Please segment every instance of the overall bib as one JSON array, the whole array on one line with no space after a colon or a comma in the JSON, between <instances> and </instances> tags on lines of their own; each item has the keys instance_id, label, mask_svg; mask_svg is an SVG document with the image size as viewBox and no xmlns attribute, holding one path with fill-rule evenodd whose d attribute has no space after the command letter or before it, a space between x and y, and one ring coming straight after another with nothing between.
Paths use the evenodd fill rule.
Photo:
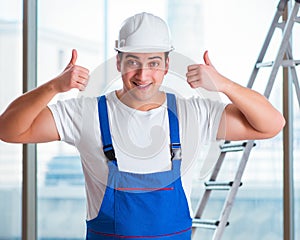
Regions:
<instances>
[{"instance_id":1,"label":"overall bib","mask_svg":"<svg viewBox=\"0 0 300 240\"><path fill-rule=\"evenodd\" d=\"M167 94L167 99L170 135L170 144L172 168L168 171L145 174L141 174L128 172L123 172L119 170L112 143L107 112L106 98L103 96L99 97L98 104L100 127L104 152L108 160L108 165L109 171L107 185L103 200L97 218L87 221L87 240L99 239L103 240L126 239L188 240L191 239L191 232L192 220L190 216L188 204L182 185L180 173L181 159L181 148L179 134L179 128L177 114L176 100L174 94Z\"/></svg>"}]
</instances>

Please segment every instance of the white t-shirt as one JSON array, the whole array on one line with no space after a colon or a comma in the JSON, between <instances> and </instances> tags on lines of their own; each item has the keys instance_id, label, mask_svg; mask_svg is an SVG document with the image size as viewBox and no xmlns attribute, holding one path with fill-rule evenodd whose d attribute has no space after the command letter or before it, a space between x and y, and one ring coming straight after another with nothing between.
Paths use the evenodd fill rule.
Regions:
<instances>
[{"instance_id":1,"label":"white t-shirt","mask_svg":"<svg viewBox=\"0 0 300 240\"><path fill-rule=\"evenodd\" d=\"M160 107L147 111L141 111L133 109L122 103L117 97L114 91L106 95L112 140L118 162L118 166L121 171L140 173L147 173L165 171L170 169L171 164L168 114L166 102ZM92 98L82 97L64 101L60 101L56 104L49 107L52 112L61 140L75 146L79 150L85 177L85 183L87 199L87 220L95 218L98 214L105 191L108 173L107 160L103 152L98 114L97 98ZM195 97L188 99L176 97L182 152L182 161L181 168L182 184L190 207L190 197L192 186L193 170L193 166L199 158L203 144L216 140L216 136L222 113L225 107L224 103Z\"/></svg>"}]
</instances>

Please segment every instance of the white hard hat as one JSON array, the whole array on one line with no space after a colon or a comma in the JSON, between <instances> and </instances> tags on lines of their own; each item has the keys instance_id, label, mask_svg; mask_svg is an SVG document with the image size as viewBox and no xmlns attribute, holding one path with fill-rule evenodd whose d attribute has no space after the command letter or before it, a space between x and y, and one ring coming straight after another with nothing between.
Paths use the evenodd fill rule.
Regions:
<instances>
[{"instance_id":1,"label":"white hard hat","mask_svg":"<svg viewBox=\"0 0 300 240\"><path fill-rule=\"evenodd\" d=\"M143 12L135 15L125 20L119 32L119 38L116 42L115 50L122 52L141 52L145 53L158 52L168 52L174 49L171 43L171 39L169 30L168 26L166 22L160 18L152 14Z\"/></svg>"}]
</instances>

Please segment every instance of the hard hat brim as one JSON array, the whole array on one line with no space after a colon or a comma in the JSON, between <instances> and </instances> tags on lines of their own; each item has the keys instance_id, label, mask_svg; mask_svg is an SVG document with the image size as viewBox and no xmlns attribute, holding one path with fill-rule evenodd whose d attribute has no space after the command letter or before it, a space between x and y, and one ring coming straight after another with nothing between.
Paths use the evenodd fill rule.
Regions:
<instances>
[{"instance_id":1,"label":"hard hat brim","mask_svg":"<svg viewBox=\"0 0 300 240\"><path fill-rule=\"evenodd\" d=\"M169 52L174 50L174 47L172 46L165 47L153 46L140 46L136 47L128 46L123 46L125 47L114 48L115 50L120 52L124 52L129 53L127 52L144 53L150 53L165 52Z\"/></svg>"}]
</instances>

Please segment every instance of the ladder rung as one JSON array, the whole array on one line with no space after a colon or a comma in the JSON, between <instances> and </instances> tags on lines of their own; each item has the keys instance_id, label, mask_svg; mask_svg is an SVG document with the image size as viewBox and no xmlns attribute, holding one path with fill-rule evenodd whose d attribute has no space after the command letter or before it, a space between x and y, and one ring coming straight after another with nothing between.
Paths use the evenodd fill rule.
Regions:
<instances>
[{"instance_id":1,"label":"ladder rung","mask_svg":"<svg viewBox=\"0 0 300 240\"><path fill-rule=\"evenodd\" d=\"M295 66L300 65L300 60L290 60L293 62L293 66Z\"/></svg>"},{"instance_id":2,"label":"ladder rung","mask_svg":"<svg viewBox=\"0 0 300 240\"><path fill-rule=\"evenodd\" d=\"M275 61L271 61L269 62L257 63L256 66L256 68L268 67L272 67L274 62Z\"/></svg>"},{"instance_id":3,"label":"ladder rung","mask_svg":"<svg viewBox=\"0 0 300 240\"><path fill-rule=\"evenodd\" d=\"M225 182L209 181L205 182L204 184L207 190L228 190L232 187L233 183L233 181ZM239 186L242 186L242 182L241 182Z\"/></svg>"},{"instance_id":4,"label":"ladder rung","mask_svg":"<svg viewBox=\"0 0 300 240\"><path fill-rule=\"evenodd\" d=\"M300 65L300 60L283 60L281 64L284 67L288 67ZM274 63L274 61L269 61L271 62L258 63L256 64L256 68L268 67L272 67Z\"/></svg>"},{"instance_id":5,"label":"ladder rung","mask_svg":"<svg viewBox=\"0 0 300 240\"><path fill-rule=\"evenodd\" d=\"M300 23L300 17L296 17L295 20L295 22Z\"/></svg>"},{"instance_id":6,"label":"ladder rung","mask_svg":"<svg viewBox=\"0 0 300 240\"><path fill-rule=\"evenodd\" d=\"M200 219L194 218L193 220L192 227L199 228L205 228L212 229L216 229L220 223L220 221L218 220L201 219ZM227 222L226 225L227 227L229 224L229 222Z\"/></svg>"},{"instance_id":7,"label":"ladder rung","mask_svg":"<svg viewBox=\"0 0 300 240\"><path fill-rule=\"evenodd\" d=\"M221 152L235 152L244 150L245 146L246 146L247 142L237 143L227 143L225 142L221 147L220 145ZM257 145L255 144L255 142L253 146Z\"/></svg>"}]
</instances>

